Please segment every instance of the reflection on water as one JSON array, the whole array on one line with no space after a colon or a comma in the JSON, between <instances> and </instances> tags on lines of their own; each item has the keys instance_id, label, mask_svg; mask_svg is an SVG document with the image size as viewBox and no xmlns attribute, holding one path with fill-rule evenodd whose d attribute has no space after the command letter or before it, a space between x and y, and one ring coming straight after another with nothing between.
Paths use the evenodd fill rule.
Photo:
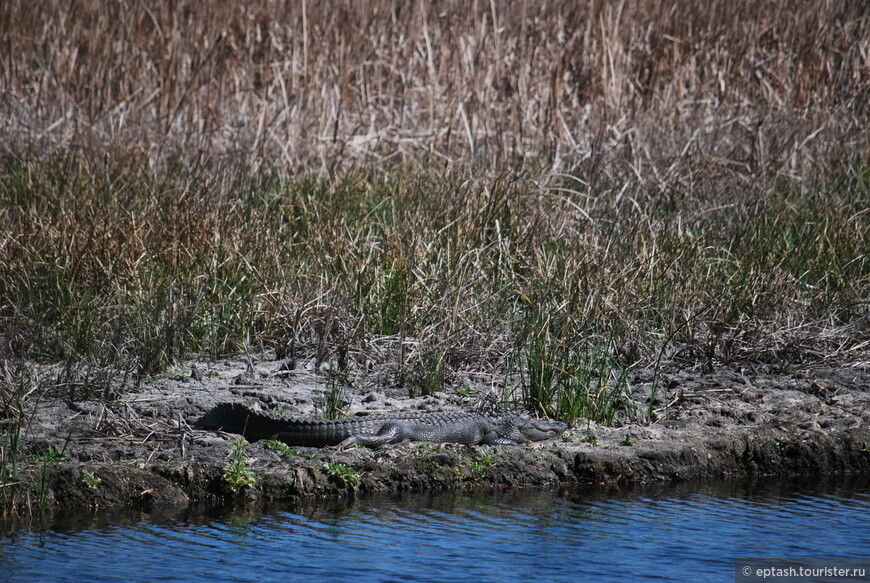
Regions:
<instances>
[{"instance_id":1,"label":"reflection on water","mask_svg":"<svg viewBox=\"0 0 870 583\"><path fill-rule=\"evenodd\" d=\"M467 495L427 494L364 498L348 504L311 503L302 507L188 514L157 521L119 517L55 524L45 532L16 531L0 536L0 581L285 581L315 576L324 580L387 581L441 581L460 577L476 581L532 580L541 581L733 580L733 557L870 556L870 483L840 480L835 483L813 485L758 481L710 485L698 483L626 493L602 493L588 490L534 491L526 490Z\"/></svg>"}]
</instances>

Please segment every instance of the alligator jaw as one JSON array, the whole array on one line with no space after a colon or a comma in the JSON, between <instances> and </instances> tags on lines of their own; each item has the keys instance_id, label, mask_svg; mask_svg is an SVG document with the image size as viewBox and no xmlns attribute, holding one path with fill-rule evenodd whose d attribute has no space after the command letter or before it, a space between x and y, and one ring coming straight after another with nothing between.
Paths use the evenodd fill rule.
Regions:
<instances>
[{"instance_id":1,"label":"alligator jaw","mask_svg":"<svg viewBox=\"0 0 870 583\"><path fill-rule=\"evenodd\" d=\"M550 422L534 419L530 419L525 423L519 425L518 430L523 435L521 441L542 441L556 436L567 430L567 424L560 422Z\"/></svg>"}]
</instances>

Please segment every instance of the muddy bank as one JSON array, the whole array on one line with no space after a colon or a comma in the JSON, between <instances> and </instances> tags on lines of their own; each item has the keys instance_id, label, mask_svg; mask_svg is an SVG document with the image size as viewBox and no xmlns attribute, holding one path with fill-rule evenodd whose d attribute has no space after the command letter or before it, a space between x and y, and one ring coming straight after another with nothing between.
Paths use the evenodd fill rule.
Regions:
<instances>
[{"instance_id":1,"label":"muddy bank","mask_svg":"<svg viewBox=\"0 0 870 583\"><path fill-rule=\"evenodd\" d=\"M16 482L5 487L16 495L15 513L21 517L70 509L128 507L151 512L197 504L352 496L356 492L397 492L578 484L608 488L661 482L749 475L827 475L870 474L870 369L864 364L796 366L780 370L768 368L723 369L708 373L671 366L662 373L652 422L607 427L581 421L561 438L525 446L473 446L408 443L373 450L358 448L342 451L296 447L271 450L266 442L253 443L241 452L235 474L226 474L232 463L233 435L193 428L193 421L217 403L228 401L254 403L287 416L315 416L323 411L325 379L306 370L287 370L285 363L264 359L249 366L238 360L188 363L131 391L118 401L102 402L53 398L35 402L23 434ZM472 408L487 400L485 383L476 391L445 391L428 397L408 398L406 390L359 386L347 390L344 405L349 412L379 412L403 409L430 411ZM638 406L648 398L653 378L652 371L639 371L631 381Z\"/></svg>"}]
</instances>

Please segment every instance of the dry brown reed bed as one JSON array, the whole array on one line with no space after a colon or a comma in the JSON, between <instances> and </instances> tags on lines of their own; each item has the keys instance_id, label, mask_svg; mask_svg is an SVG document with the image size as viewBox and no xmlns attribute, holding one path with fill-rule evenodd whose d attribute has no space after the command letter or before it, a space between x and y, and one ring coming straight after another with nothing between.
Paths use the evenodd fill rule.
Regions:
<instances>
[{"instance_id":1,"label":"dry brown reed bed","mask_svg":"<svg viewBox=\"0 0 870 583\"><path fill-rule=\"evenodd\" d=\"M403 2L345 1L131 2L8 0L0 5L0 135L6 151L32 145L39 153L81 148L103 152L124 151L159 165L169 160L240 159L252 167L264 163L296 168L385 165L424 161L428 164L575 171L579 167L671 185L677 180L691 181L700 167L717 175L806 177L833 160L867 153L870 106L870 19L865 1L772 2L751 0L614 2L444 1Z\"/></svg>"}]
</instances>

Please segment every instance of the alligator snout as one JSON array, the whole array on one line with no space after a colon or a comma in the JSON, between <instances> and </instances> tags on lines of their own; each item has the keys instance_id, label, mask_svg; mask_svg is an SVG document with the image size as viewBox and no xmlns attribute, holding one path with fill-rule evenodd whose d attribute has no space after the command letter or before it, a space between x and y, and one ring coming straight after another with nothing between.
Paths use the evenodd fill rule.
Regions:
<instances>
[{"instance_id":1,"label":"alligator snout","mask_svg":"<svg viewBox=\"0 0 870 583\"><path fill-rule=\"evenodd\" d=\"M567 430L567 424L560 422L550 422L538 420L530 420L528 423L521 427L521 431L528 441L540 441L548 439Z\"/></svg>"}]
</instances>

